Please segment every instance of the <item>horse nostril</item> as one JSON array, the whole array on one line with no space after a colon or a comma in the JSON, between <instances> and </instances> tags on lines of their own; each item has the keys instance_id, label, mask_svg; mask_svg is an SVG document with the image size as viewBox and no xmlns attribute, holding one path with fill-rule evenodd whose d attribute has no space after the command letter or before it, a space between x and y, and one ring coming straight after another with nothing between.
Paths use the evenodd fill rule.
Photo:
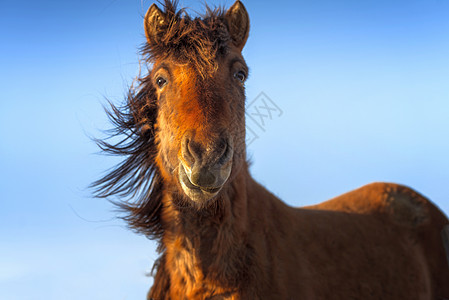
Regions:
<instances>
[{"instance_id":1,"label":"horse nostril","mask_svg":"<svg viewBox=\"0 0 449 300\"><path fill-rule=\"evenodd\" d=\"M191 151L190 142L190 138L186 136L185 135L182 141L181 150L181 152L182 156L185 161L190 167L194 165L195 161L195 158Z\"/></svg>"},{"instance_id":2,"label":"horse nostril","mask_svg":"<svg viewBox=\"0 0 449 300\"><path fill-rule=\"evenodd\" d=\"M222 149L218 163L222 165L226 164L232 157L233 153L233 149L232 144L230 141L231 140L224 140L222 145Z\"/></svg>"}]
</instances>

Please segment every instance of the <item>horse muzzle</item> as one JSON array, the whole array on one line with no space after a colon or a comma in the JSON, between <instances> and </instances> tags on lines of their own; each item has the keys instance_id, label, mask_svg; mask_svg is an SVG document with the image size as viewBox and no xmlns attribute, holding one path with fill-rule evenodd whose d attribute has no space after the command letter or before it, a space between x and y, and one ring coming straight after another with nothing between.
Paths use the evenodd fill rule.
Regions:
<instances>
[{"instance_id":1,"label":"horse muzzle","mask_svg":"<svg viewBox=\"0 0 449 300\"><path fill-rule=\"evenodd\" d=\"M219 142L214 144L216 147L202 147L187 136L183 139L181 153L182 157L179 164L179 181L184 192L190 199L196 202L204 202L216 196L221 190L227 181L231 173L233 152L232 142L228 139L223 139Z\"/></svg>"}]
</instances>

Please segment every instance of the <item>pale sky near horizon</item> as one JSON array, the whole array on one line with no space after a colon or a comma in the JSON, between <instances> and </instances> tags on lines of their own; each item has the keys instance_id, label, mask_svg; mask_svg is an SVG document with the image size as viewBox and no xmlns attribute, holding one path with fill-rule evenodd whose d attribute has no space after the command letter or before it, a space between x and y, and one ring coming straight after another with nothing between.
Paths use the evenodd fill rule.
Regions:
<instances>
[{"instance_id":1,"label":"pale sky near horizon","mask_svg":"<svg viewBox=\"0 0 449 300\"><path fill-rule=\"evenodd\" d=\"M252 173L256 179L290 205L299 206L320 202L373 181L390 181L408 185L427 196L448 215L449 208L449 0L378 0L356 1L349 0L283 1L271 2L243 0L251 19L251 34L243 53L252 72L246 87L249 104L262 92L282 111L282 116L274 115L262 128L250 120L247 125L257 136L248 149ZM151 269L156 256L154 243L127 230L124 223L115 219L114 207L105 200L92 199L86 186L119 160L94 154L99 151L88 136L99 136L109 125L101 105L106 97L119 103L138 71L138 49L144 41L142 17L152 2L136 0L60 1L2 1L0 13L0 93L0 300L144 299L152 280L144 275ZM202 1L182 0L180 4L202 12ZM207 3L229 7L234 2L222 0Z\"/></svg>"}]
</instances>

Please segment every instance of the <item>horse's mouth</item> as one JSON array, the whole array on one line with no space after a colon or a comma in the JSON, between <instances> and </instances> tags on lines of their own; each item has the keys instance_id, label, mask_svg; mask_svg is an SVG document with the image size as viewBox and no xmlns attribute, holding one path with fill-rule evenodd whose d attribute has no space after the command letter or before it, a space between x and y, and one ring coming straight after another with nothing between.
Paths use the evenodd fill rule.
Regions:
<instances>
[{"instance_id":1,"label":"horse's mouth","mask_svg":"<svg viewBox=\"0 0 449 300\"><path fill-rule=\"evenodd\" d=\"M185 169L184 165L180 162L179 171L179 180L182 188L185 194L191 199L198 202L203 202L208 200L216 196L222 188L222 186L214 187L204 187L193 184L190 179Z\"/></svg>"}]
</instances>

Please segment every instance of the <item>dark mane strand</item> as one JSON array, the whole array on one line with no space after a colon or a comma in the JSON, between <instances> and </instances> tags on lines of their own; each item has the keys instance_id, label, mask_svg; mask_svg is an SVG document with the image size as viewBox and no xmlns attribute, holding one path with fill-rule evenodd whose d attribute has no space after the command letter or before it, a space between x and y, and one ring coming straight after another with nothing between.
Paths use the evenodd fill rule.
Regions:
<instances>
[{"instance_id":1,"label":"dark mane strand","mask_svg":"<svg viewBox=\"0 0 449 300\"><path fill-rule=\"evenodd\" d=\"M153 62L158 58L165 58L169 57L183 63L187 62L197 69L201 76L205 77L216 70L216 60L219 55L224 55L228 50L228 44L231 39L229 35L224 15L226 11L221 7L213 9L206 5L206 13L198 17L193 18L183 9L177 10L178 1L173 1L165 0L164 7L167 22L161 25L159 32L155 39L147 42L142 49L142 53L148 62Z\"/></svg>"},{"instance_id":2,"label":"dark mane strand","mask_svg":"<svg viewBox=\"0 0 449 300\"><path fill-rule=\"evenodd\" d=\"M108 137L103 140L97 139L95 140L99 147L107 154L117 156L126 156L125 160L114 167L102 178L94 182L91 186L96 197L105 198L115 196L126 200L120 201L111 201L127 214L123 218L129 225L133 229L148 236L149 238L156 239L160 238L162 231L160 220L162 187L163 187L159 172L155 164L156 147L154 126L156 122L157 110L155 91L148 76L141 80L141 88L136 92L131 88L128 93L127 99L122 107L118 107L110 103L110 110L106 109L107 114L115 128L107 131ZM114 138L119 138L118 142L109 142Z\"/></svg>"}]
</instances>

